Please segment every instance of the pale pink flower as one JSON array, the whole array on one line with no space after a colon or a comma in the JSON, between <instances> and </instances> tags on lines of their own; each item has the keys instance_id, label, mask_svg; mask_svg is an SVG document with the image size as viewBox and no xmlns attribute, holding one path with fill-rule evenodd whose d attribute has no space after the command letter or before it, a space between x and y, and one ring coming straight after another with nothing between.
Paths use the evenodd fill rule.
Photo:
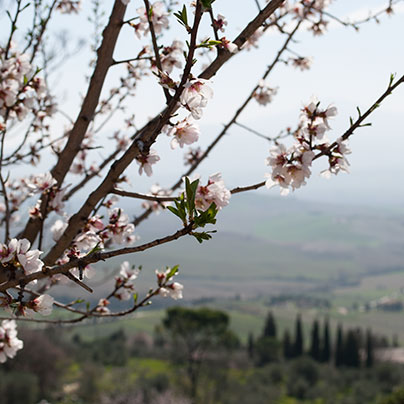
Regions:
<instances>
[{"instance_id":1,"label":"pale pink flower","mask_svg":"<svg viewBox=\"0 0 404 404\"><path fill-rule=\"evenodd\" d=\"M52 237L54 241L58 241L66 229L68 225L68 223L63 221L59 219L55 221L55 222L51 227L51 229Z\"/></svg>"},{"instance_id":2,"label":"pale pink flower","mask_svg":"<svg viewBox=\"0 0 404 404\"><path fill-rule=\"evenodd\" d=\"M62 14L78 13L81 7L81 1L79 0L60 0L57 5L57 8Z\"/></svg>"},{"instance_id":3,"label":"pale pink flower","mask_svg":"<svg viewBox=\"0 0 404 404\"><path fill-rule=\"evenodd\" d=\"M30 242L25 239L21 239L23 240L19 240L19 244L17 252L17 257L24 270L25 274L29 274L40 271L44 264L39 258L43 251L37 250L29 250L30 246Z\"/></svg>"},{"instance_id":4,"label":"pale pink flower","mask_svg":"<svg viewBox=\"0 0 404 404\"><path fill-rule=\"evenodd\" d=\"M289 59L292 63L293 66L300 69L301 71L308 70L309 70L313 62L313 59L310 57L298 57L294 58L291 58Z\"/></svg>"},{"instance_id":5,"label":"pale pink flower","mask_svg":"<svg viewBox=\"0 0 404 404\"><path fill-rule=\"evenodd\" d=\"M177 123L169 130L168 135L173 137L171 144L171 148L174 149L179 145L181 149L185 145L189 145L197 141L200 133L199 126L189 117Z\"/></svg>"},{"instance_id":6,"label":"pale pink flower","mask_svg":"<svg viewBox=\"0 0 404 404\"><path fill-rule=\"evenodd\" d=\"M312 174L310 169L315 153L307 148L309 147L297 144L293 145L289 150L283 145L281 144L270 148L270 155L266 160L267 165L272 166L272 172L264 175L267 177L266 185L267 189L277 185L281 188L281 195L287 195L290 187L294 190L307 183L304 181Z\"/></svg>"},{"instance_id":7,"label":"pale pink flower","mask_svg":"<svg viewBox=\"0 0 404 404\"><path fill-rule=\"evenodd\" d=\"M107 299L103 298L101 299L100 299L97 306L95 310L96 312L102 314L106 314L110 313L110 311L108 307L107 307L110 303Z\"/></svg>"},{"instance_id":8,"label":"pale pink flower","mask_svg":"<svg viewBox=\"0 0 404 404\"><path fill-rule=\"evenodd\" d=\"M139 168L139 175L142 175L143 171L145 172L147 176L152 176L153 172L152 169L152 165L157 163L160 159L158 155L156 150L152 149L150 149L149 154L145 155L139 155L136 159L136 160L140 167Z\"/></svg>"},{"instance_id":9,"label":"pale pink flower","mask_svg":"<svg viewBox=\"0 0 404 404\"><path fill-rule=\"evenodd\" d=\"M0 327L0 363L4 363L8 358L14 358L17 351L23 348L23 342L17 338L17 328L15 320L3 320Z\"/></svg>"},{"instance_id":10,"label":"pale pink flower","mask_svg":"<svg viewBox=\"0 0 404 404\"><path fill-rule=\"evenodd\" d=\"M146 200L142 203L142 207L146 209L150 209L159 214L162 209L170 203L168 202L150 201ZM149 194L155 196L169 196L171 193L171 191L162 188L157 184L153 184L150 189L150 190Z\"/></svg>"},{"instance_id":11,"label":"pale pink flower","mask_svg":"<svg viewBox=\"0 0 404 404\"><path fill-rule=\"evenodd\" d=\"M169 74L172 72L174 67L178 68L182 68L183 54L183 50L184 46L183 42L178 40L174 40L171 46L167 47L164 47L160 55L161 63L163 71Z\"/></svg>"},{"instance_id":12,"label":"pale pink flower","mask_svg":"<svg viewBox=\"0 0 404 404\"><path fill-rule=\"evenodd\" d=\"M263 27L259 27L247 40L242 47L244 50L244 48L248 50L249 50L254 47L254 48L258 48L258 42L261 37L264 33L264 29Z\"/></svg>"},{"instance_id":13,"label":"pale pink flower","mask_svg":"<svg viewBox=\"0 0 404 404\"><path fill-rule=\"evenodd\" d=\"M209 81L204 79L192 79L187 82L181 95L180 100L181 104L190 111L194 119L200 119L202 116L202 108L206 107L208 100L213 97L213 91L208 85Z\"/></svg>"},{"instance_id":14,"label":"pale pink flower","mask_svg":"<svg viewBox=\"0 0 404 404\"><path fill-rule=\"evenodd\" d=\"M159 294L164 297L170 297L175 300L182 299L183 297L183 290L184 286L178 282L174 282L174 283L164 286L166 287L161 287L159 291Z\"/></svg>"},{"instance_id":15,"label":"pale pink flower","mask_svg":"<svg viewBox=\"0 0 404 404\"><path fill-rule=\"evenodd\" d=\"M218 30L222 32L226 31L225 30L224 27L228 25L228 23L226 19L223 15L219 14L218 14L216 19L213 20L213 24L212 25Z\"/></svg>"},{"instance_id":16,"label":"pale pink flower","mask_svg":"<svg viewBox=\"0 0 404 404\"><path fill-rule=\"evenodd\" d=\"M54 299L54 298L47 294L45 294L38 297L27 303L25 311L26 316L31 316L35 313L39 313L43 316L47 316L51 314L53 309Z\"/></svg>"},{"instance_id":17,"label":"pale pink flower","mask_svg":"<svg viewBox=\"0 0 404 404\"><path fill-rule=\"evenodd\" d=\"M264 106L271 102L273 98L273 96L277 94L277 89L275 88L271 88L267 85L265 81L261 79L258 85L258 87L253 96L259 104L264 105Z\"/></svg>"},{"instance_id":18,"label":"pale pink flower","mask_svg":"<svg viewBox=\"0 0 404 404\"><path fill-rule=\"evenodd\" d=\"M215 174L210 176L208 182L206 186L198 185L195 198L195 203L196 207L202 210L206 210L213 202L219 210L224 207L228 205L231 195L230 191L226 188L223 180L220 173Z\"/></svg>"},{"instance_id":19,"label":"pale pink flower","mask_svg":"<svg viewBox=\"0 0 404 404\"><path fill-rule=\"evenodd\" d=\"M49 189L54 186L57 182L56 181L52 176L50 172L46 172L48 173L39 174L35 176L31 176L29 179L25 180L26 185L33 195L35 193L39 193Z\"/></svg>"},{"instance_id":20,"label":"pale pink flower","mask_svg":"<svg viewBox=\"0 0 404 404\"><path fill-rule=\"evenodd\" d=\"M221 43L222 44L218 45L229 51L230 53L234 53L238 51L238 46L234 43L226 39L226 37L223 37L220 39Z\"/></svg>"},{"instance_id":21,"label":"pale pink flower","mask_svg":"<svg viewBox=\"0 0 404 404\"><path fill-rule=\"evenodd\" d=\"M126 280L124 281L126 282L135 280L138 276L140 271L137 269L130 265L128 261L124 261L121 265L120 270L120 274L119 278Z\"/></svg>"},{"instance_id":22,"label":"pale pink flower","mask_svg":"<svg viewBox=\"0 0 404 404\"><path fill-rule=\"evenodd\" d=\"M168 15L166 8L163 2L157 1L151 5L150 9L151 13L151 19L156 34L160 34L163 30L168 28L169 24ZM140 23L135 25L137 36L141 31L145 36L149 31L149 26L148 19L145 7L137 8L137 11L140 16Z\"/></svg>"}]
</instances>

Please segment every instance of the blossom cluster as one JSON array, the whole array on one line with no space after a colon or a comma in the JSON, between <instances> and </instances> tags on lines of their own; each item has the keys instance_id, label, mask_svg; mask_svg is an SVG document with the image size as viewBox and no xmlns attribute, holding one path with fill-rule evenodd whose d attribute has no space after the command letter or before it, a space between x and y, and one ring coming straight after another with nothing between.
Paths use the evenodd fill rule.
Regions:
<instances>
[{"instance_id":1,"label":"blossom cluster","mask_svg":"<svg viewBox=\"0 0 404 404\"><path fill-rule=\"evenodd\" d=\"M302 71L307 70L309 70L313 62L313 61L311 57L296 57L292 58L289 58L288 62L291 62L293 67L298 68Z\"/></svg>"},{"instance_id":2,"label":"blossom cluster","mask_svg":"<svg viewBox=\"0 0 404 404\"><path fill-rule=\"evenodd\" d=\"M11 48L7 53L5 49L0 48L0 115L4 120L9 117L16 118L21 121L26 117L29 112L34 112L36 115L41 108L41 103L47 99L47 91L45 83L43 79L37 76L35 69L31 65L28 55L22 54ZM52 109L49 109L46 114L51 114Z\"/></svg>"},{"instance_id":3,"label":"blossom cluster","mask_svg":"<svg viewBox=\"0 0 404 404\"><path fill-rule=\"evenodd\" d=\"M81 1L79 0L60 0L57 5L56 7L61 13L65 14L78 13L81 7Z\"/></svg>"},{"instance_id":4,"label":"blossom cluster","mask_svg":"<svg viewBox=\"0 0 404 404\"><path fill-rule=\"evenodd\" d=\"M184 46L183 42L178 40L174 40L171 46L164 47L160 53L160 59L163 72L165 72L169 74L173 71L174 67L178 68L182 68L182 65Z\"/></svg>"},{"instance_id":5,"label":"blossom cluster","mask_svg":"<svg viewBox=\"0 0 404 404\"><path fill-rule=\"evenodd\" d=\"M325 109L320 108L320 104L316 99L312 99L302 110L301 119L298 130L294 133L295 143L288 148L285 145L279 144L270 149L270 155L266 160L266 164L272 168L271 173L265 175L267 176L266 186L270 188L276 185L280 186L282 195L288 194L290 187L293 191L306 183L306 179L311 176L311 168L312 162L315 156L315 151L328 155L329 159L329 169L323 171L321 175L328 177L332 174L336 174L340 171L348 171L348 163L345 155L350 153L347 142L339 138L333 146L325 135L330 128L328 120L336 115L337 111L336 107L330 106Z\"/></svg>"},{"instance_id":6,"label":"blossom cluster","mask_svg":"<svg viewBox=\"0 0 404 404\"><path fill-rule=\"evenodd\" d=\"M31 244L27 239L16 240L18 239L13 239L7 244L0 244L0 263L4 266L15 269L21 267L26 275L36 272L41 270L44 264L39 258L42 252L43 251L37 250L30 250Z\"/></svg>"},{"instance_id":7,"label":"blossom cluster","mask_svg":"<svg viewBox=\"0 0 404 404\"><path fill-rule=\"evenodd\" d=\"M167 29L169 26L168 14L166 8L163 2L157 1L152 4L150 8L150 17L156 34L162 33L163 29ZM146 35L149 31L149 25L147 13L145 7L137 8L137 12L139 15L139 23L131 23L131 25L135 30L136 35L140 38L141 34Z\"/></svg>"},{"instance_id":8,"label":"blossom cluster","mask_svg":"<svg viewBox=\"0 0 404 404\"><path fill-rule=\"evenodd\" d=\"M135 288L133 282L138 276L140 271L141 270L137 269L130 265L128 261L124 261L121 265L119 277L118 275L115 279L115 288L114 297L120 300L128 300L132 297L135 292Z\"/></svg>"},{"instance_id":9,"label":"blossom cluster","mask_svg":"<svg viewBox=\"0 0 404 404\"><path fill-rule=\"evenodd\" d=\"M206 107L208 100L213 97L213 91L208 85L209 81L204 79L197 78L189 80L185 85L182 93L180 98L180 102L191 114L193 118L199 120L202 116L202 108Z\"/></svg>"},{"instance_id":10,"label":"blossom cluster","mask_svg":"<svg viewBox=\"0 0 404 404\"><path fill-rule=\"evenodd\" d=\"M271 102L273 98L277 93L277 89L269 87L266 83L265 80L260 80L257 90L254 92L253 96L258 103L264 106Z\"/></svg>"},{"instance_id":11,"label":"blossom cluster","mask_svg":"<svg viewBox=\"0 0 404 404\"><path fill-rule=\"evenodd\" d=\"M3 320L0 327L0 363L4 363L8 358L14 358L17 351L23 348L23 341L17 338L17 328L15 320Z\"/></svg>"},{"instance_id":12,"label":"blossom cluster","mask_svg":"<svg viewBox=\"0 0 404 404\"><path fill-rule=\"evenodd\" d=\"M43 294L25 302L19 299L6 298L0 298L0 306L8 310L15 308L14 314L18 316L23 316L32 317L36 313L37 313L43 316L47 316L51 314L53 309L54 298L47 294Z\"/></svg>"},{"instance_id":13,"label":"blossom cluster","mask_svg":"<svg viewBox=\"0 0 404 404\"><path fill-rule=\"evenodd\" d=\"M142 207L145 209L150 209L154 212L160 213L159 212L163 207L167 206L169 202L149 201L147 200L142 203ZM159 197L170 196L171 192L171 191L161 188L158 184L154 184L151 188L149 194L153 196Z\"/></svg>"},{"instance_id":14,"label":"blossom cluster","mask_svg":"<svg viewBox=\"0 0 404 404\"><path fill-rule=\"evenodd\" d=\"M99 215L95 215L89 218L86 224L81 230L72 243L72 247L70 251L71 257L79 257L82 252L89 251L97 246L103 248L107 241L117 244L132 243L135 238L133 234L135 229L133 224L129 222L129 217L119 208L114 208L109 210L108 215L108 222L105 224ZM58 241L69 224L62 220L57 220L51 228L52 235L54 240Z\"/></svg>"},{"instance_id":15,"label":"blossom cluster","mask_svg":"<svg viewBox=\"0 0 404 404\"><path fill-rule=\"evenodd\" d=\"M196 123L191 117L188 117L178 122L172 127L167 126L167 135L173 137L170 144L172 149L174 149L178 147L183 148L184 145L189 145L194 143L198 140L200 133L199 127Z\"/></svg>"},{"instance_id":16,"label":"blossom cluster","mask_svg":"<svg viewBox=\"0 0 404 404\"><path fill-rule=\"evenodd\" d=\"M152 169L152 165L157 163L160 159L155 149L150 149L148 154L141 154L136 157L136 161L139 165L139 175L143 175L142 174L144 171L147 176L152 176L153 172Z\"/></svg>"},{"instance_id":17,"label":"blossom cluster","mask_svg":"<svg viewBox=\"0 0 404 404\"><path fill-rule=\"evenodd\" d=\"M217 173L210 176L206 185L198 185L195 198L195 206L199 209L204 210L208 209L211 204L215 202L217 209L221 209L223 207L228 205L231 195L230 191L226 188L223 180L220 173Z\"/></svg>"},{"instance_id":18,"label":"blossom cluster","mask_svg":"<svg viewBox=\"0 0 404 404\"><path fill-rule=\"evenodd\" d=\"M176 282L169 283L171 279L176 273L172 274L172 270L173 269L169 268L165 271L155 271L159 288L159 294L164 297L170 297L176 300L184 298L182 294L183 292L183 284Z\"/></svg>"}]
</instances>

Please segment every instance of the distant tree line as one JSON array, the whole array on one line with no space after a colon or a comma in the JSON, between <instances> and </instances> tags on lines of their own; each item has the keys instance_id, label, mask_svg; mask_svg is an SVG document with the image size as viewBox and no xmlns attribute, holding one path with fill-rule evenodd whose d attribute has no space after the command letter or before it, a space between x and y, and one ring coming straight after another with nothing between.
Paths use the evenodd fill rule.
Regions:
<instances>
[{"instance_id":1,"label":"distant tree line","mask_svg":"<svg viewBox=\"0 0 404 404\"><path fill-rule=\"evenodd\" d=\"M255 360L259 366L282 359L289 360L300 357L304 355L309 356L315 361L322 363L329 363L338 368L343 366L357 368L363 366L372 367L375 360L375 349L388 346L387 338L374 335L369 328L366 332L359 328L344 330L340 323L337 327L334 338L332 337L328 318L324 318L322 325L318 319L314 319L311 327L310 338L307 344L305 344L302 319L300 314L296 315L294 335L287 328L284 332L281 340L278 335L278 329L273 312L269 311L267 315L261 335L256 338L250 333L248 339L247 347L249 356Z\"/></svg>"}]
</instances>

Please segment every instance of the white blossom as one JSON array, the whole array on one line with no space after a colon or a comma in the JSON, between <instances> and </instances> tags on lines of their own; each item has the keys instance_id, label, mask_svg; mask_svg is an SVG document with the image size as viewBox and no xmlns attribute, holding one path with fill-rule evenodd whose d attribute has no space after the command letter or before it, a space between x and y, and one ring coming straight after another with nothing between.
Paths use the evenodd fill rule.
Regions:
<instances>
[{"instance_id":1,"label":"white blossom","mask_svg":"<svg viewBox=\"0 0 404 404\"><path fill-rule=\"evenodd\" d=\"M156 150L152 149L150 149L149 154L145 155L141 155L136 158L136 160L140 167L139 168L139 175L142 175L143 171L145 172L147 176L152 176L153 172L152 169L152 165L156 163L161 159L158 155Z\"/></svg>"},{"instance_id":2,"label":"white blossom","mask_svg":"<svg viewBox=\"0 0 404 404\"><path fill-rule=\"evenodd\" d=\"M277 89L275 88L270 88L266 83L264 80L260 80L257 90L255 91L253 96L259 104L264 105L264 106L271 102L273 98L273 96L277 94Z\"/></svg>"},{"instance_id":3,"label":"white blossom","mask_svg":"<svg viewBox=\"0 0 404 404\"><path fill-rule=\"evenodd\" d=\"M39 296L32 300L33 301L28 302L27 307L25 310L25 314L29 316L33 315L34 313L38 313L42 315L43 316L47 316L51 314L53 309L54 299L53 297L47 294L44 294Z\"/></svg>"},{"instance_id":4,"label":"white blossom","mask_svg":"<svg viewBox=\"0 0 404 404\"><path fill-rule=\"evenodd\" d=\"M8 358L14 358L17 351L23 348L23 342L17 338L17 328L15 320L3 320L0 327L0 363L4 363Z\"/></svg>"},{"instance_id":5,"label":"white blossom","mask_svg":"<svg viewBox=\"0 0 404 404\"><path fill-rule=\"evenodd\" d=\"M0 263L6 263L11 262L17 259L24 270L25 274L30 274L41 270L44 264L39 258L42 251L38 250L30 250L30 242L26 239L16 240L18 239L12 239L8 245L0 245Z\"/></svg>"},{"instance_id":6,"label":"white blossom","mask_svg":"<svg viewBox=\"0 0 404 404\"><path fill-rule=\"evenodd\" d=\"M208 100L213 97L213 91L208 85L209 81L204 79L192 79L186 83L183 91L181 95L180 100L181 104L190 111L193 118L196 119L200 119L202 116L202 108L206 107Z\"/></svg>"},{"instance_id":7,"label":"white blossom","mask_svg":"<svg viewBox=\"0 0 404 404\"><path fill-rule=\"evenodd\" d=\"M177 282L173 283L160 288L159 293L161 295L164 297L170 297L174 299L175 300L182 299L183 297L183 285Z\"/></svg>"},{"instance_id":8,"label":"white blossom","mask_svg":"<svg viewBox=\"0 0 404 404\"><path fill-rule=\"evenodd\" d=\"M159 0L151 5L150 10L151 20L156 34L160 34L163 30L168 28L169 24L168 15L164 3ZM137 11L140 17L140 22L137 24L133 24L135 31L139 37L142 32L145 36L149 31L149 25L147 13L145 7L137 8Z\"/></svg>"},{"instance_id":9,"label":"white blossom","mask_svg":"<svg viewBox=\"0 0 404 404\"><path fill-rule=\"evenodd\" d=\"M178 122L169 130L168 135L173 137L170 144L172 149L176 149L179 145L181 149L185 145L189 145L196 142L198 140L200 132L199 127L196 123L192 118L189 117L179 122Z\"/></svg>"},{"instance_id":10,"label":"white blossom","mask_svg":"<svg viewBox=\"0 0 404 404\"><path fill-rule=\"evenodd\" d=\"M228 205L231 195L230 191L226 188L223 180L220 173L215 174L210 176L207 185L203 186L199 184L196 193L195 200L195 204L198 209L206 210L213 202L219 210L223 207Z\"/></svg>"}]
</instances>

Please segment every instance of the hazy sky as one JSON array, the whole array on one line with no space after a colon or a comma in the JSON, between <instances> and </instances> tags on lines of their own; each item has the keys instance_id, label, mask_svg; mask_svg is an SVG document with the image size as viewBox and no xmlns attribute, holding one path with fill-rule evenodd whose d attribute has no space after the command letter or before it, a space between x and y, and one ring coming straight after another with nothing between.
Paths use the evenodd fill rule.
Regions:
<instances>
[{"instance_id":1,"label":"hazy sky","mask_svg":"<svg viewBox=\"0 0 404 404\"><path fill-rule=\"evenodd\" d=\"M297 125L301 106L313 95L317 96L324 106L334 104L339 110L338 116L330 122L333 131L329 133L330 140L336 138L348 128L350 115L356 118L356 105L365 111L386 88L391 73L404 74L403 24L404 4L400 4L392 17L383 16L379 25L373 22L362 25L359 33L332 22L326 35L317 38L305 31L297 35L297 42L290 47L301 55L313 57L314 61L311 71L302 72L279 64L268 81L270 86L279 87L278 94L272 103L263 108L253 101L238 121L268 135L275 135L283 128ZM351 139L352 154L349 158L352 172L325 180L318 177L318 172L325 168L325 161L315 163L314 173L307 186L295 192L294 197L327 202L357 203L368 205L401 205L404 201L404 161L402 154L404 147L404 87L397 90L371 117L372 127L360 129ZM281 43L279 36L269 33L261 40L259 49L237 54L212 80L215 96L206 109L201 124L202 133L200 139L200 146L208 145L242 103L274 57ZM262 181L267 168L264 163L269 147L268 143L238 127L234 126L198 171L204 177L220 170L228 186L246 185ZM61 98L61 109L74 117L85 85L83 72L88 72L88 53L86 48L75 58L65 61L62 71L52 77L51 83ZM137 165L132 164L129 174L134 189L145 192L154 181L169 187L182 172L183 150L170 151L168 138L161 136L155 146L163 159L154 167L155 175L150 179L137 177ZM257 12L254 0L216 0L214 12L224 14L229 21L226 37L232 39ZM161 109L161 90L154 85L155 79L151 79L139 86L137 98L128 104L128 112L135 113L139 126ZM370 9L376 10L389 2L385 0L335 0L329 11L341 18L349 16L359 18L366 17ZM79 38L90 39L92 30L86 19L89 8L89 1L85 5L77 23L76 17L60 16L51 30L55 32L61 27L69 28L69 39L71 43ZM132 33L128 32L121 39L116 55L117 59L130 57L137 53L139 42ZM106 127L105 138L123 126L122 116L118 116ZM127 13L130 18L143 2L133 0ZM169 38L185 39L184 31L176 28ZM0 32L3 39L5 18L3 13L0 23ZM278 194L279 190L275 188L259 192ZM115 81L120 71L118 67L110 76ZM61 120L54 130L59 130L66 123ZM3 1L0 6L4 8L11 2Z\"/></svg>"}]
</instances>

